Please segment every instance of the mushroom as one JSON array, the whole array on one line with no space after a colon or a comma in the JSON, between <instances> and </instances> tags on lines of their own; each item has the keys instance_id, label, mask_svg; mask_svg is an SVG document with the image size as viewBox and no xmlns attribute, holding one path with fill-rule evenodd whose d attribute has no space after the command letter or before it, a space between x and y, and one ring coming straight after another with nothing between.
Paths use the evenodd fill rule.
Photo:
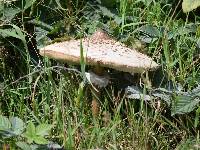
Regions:
<instances>
[{"instance_id":1,"label":"mushroom","mask_svg":"<svg viewBox=\"0 0 200 150\"><path fill-rule=\"evenodd\" d=\"M110 68L125 72L134 73L143 73L143 72L156 69L159 65L155 62L149 57L139 52L134 49L129 48L123 44L115 40L109 36L105 32L101 30L97 30L92 36L85 38L81 40L73 40L57 43L52 44L40 49L40 55L49 57L54 59L61 60L65 62L79 64L81 59L80 48L82 42L82 44L85 55L85 63L94 67L93 71L100 79L104 72L104 67ZM92 109L97 111L97 112L92 111L94 115L98 115L98 108L99 104L98 100L95 98L92 102ZM99 92L95 92L98 98Z\"/></svg>"}]
</instances>

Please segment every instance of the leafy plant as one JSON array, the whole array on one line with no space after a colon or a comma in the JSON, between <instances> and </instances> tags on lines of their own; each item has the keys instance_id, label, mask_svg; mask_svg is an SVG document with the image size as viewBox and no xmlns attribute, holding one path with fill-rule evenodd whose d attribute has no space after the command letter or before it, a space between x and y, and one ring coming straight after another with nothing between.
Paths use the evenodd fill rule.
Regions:
<instances>
[{"instance_id":1,"label":"leafy plant","mask_svg":"<svg viewBox=\"0 0 200 150\"><path fill-rule=\"evenodd\" d=\"M32 121L27 124L29 125L25 126L25 124L20 118L16 117L12 117L8 118L4 116L0 115L0 135L1 139L7 139L9 138L12 142L12 140L15 141L16 139L16 145L22 148L23 149L34 149L34 147L38 147L38 145L46 145L50 142L44 137L49 135L49 132L53 126L48 124L41 124L37 126L34 125ZM22 140L24 138L25 138L27 142L27 143Z\"/></svg>"},{"instance_id":2,"label":"leafy plant","mask_svg":"<svg viewBox=\"0 0 200 150\"><path fill-rule=\"evenodd\" d=\"M200 0L183 0L182 4L182 8L185 13L188 12L189 12L195 9L200 6Z\"/></svg>"},{"instance_id":3,"label":"leafy plant","mask_svg":"<svg viewBox=\"0 0 200 150\"><path fill-rule=\"evenodd\" d=\"M173 101L172 99L172 115L179 114L184 114L188 113L192 111L199 105L200 99L200 86L198 87L191 92L186 92L181 94L181 93L176 96L175 97Z\"/></svg>"},{"instance_id":4,"label":"leafy plant","mask_svg":"<svg viewBox=\"0 0 200 150\"><path fill-rule=\"evenodd\" d=\"M17 143L16 141L16 145L23 150L40 150L38 149L47 150L54 149L58 150L61 149L62 150L62 147L59 145L54 143L50 143L47 145L42 145L32 144L28 144L25 142L18 141Z\"/></svg>"},{"instance_id":5,"label":"leafy plant","mask_svg":"<svg viewBox=\"0 0 200 150\"><path fill-rule=\"evenodd\" d=\"M0 115L0 136L3 138L9 138L17 136L22 134L25 128L24 122L19 118L17 117L12 117L8 118L4 116Z\"/></svg>"},{"instance_id":6,"label":"leafy plant","mask_svg":"<svg viewBox=\"0 0 200 150\"><path fill-rule=\"evenodd\" d=\"M44 136L46 136L50 133L47 133L51 130L52 126L52 125L45 124L41 124L36 127L35 126L33 123L34 122L29 122L26 128L26 132L23 135L23 137L27 138L27 142L31 144L31 143L42 144L47 144L48 142L49 141L45 139Z\"/></svg>"},{"instance_id":7,"label":"leafy plant","mask_svg":"<svg viewBox=\"0 0 200 150\"><path fill-rule=\"evenodd\" d=\"M10 25L11 27L7 29L0 29L0 32L1 36L5 38L10 37L16 38L21 40L23 43L26 49L27 43L26 42L24 33L22 31L18 26L12 24Z\"/></svg>"},{"instance_id":8,"label":"leafy plant","mask_svg":"<svg viewBox=\"0 0 200 150\"><path fill-rule=\"evenodd\" d=\"M193 145L199 141L199 136L198 132L200 111L199 104L199 89L194 89L199 83L199 56L199 39L199 17L195 14L190 14L196 18L189 18L186 20L180 16L179 7L173 6L176 2L172 0L162 0L158 1L148 0L112 0L108 1L104 0L86 0L82 1L62 0L58 0L54 1L50 0L43 1L35 0L5 0L0 2L0 39L4 39L0 44L4 46L9 54L12 50L19 52L25 62L21 61L11 61L11 66L18 66L18 69L8 69L4 72L1 68L6 68L6 61L0 58L1 67L0 67L0 81L3 87L0 87L0 114L14 114L30 120L26 122L17 117L0 116L0 144L10 145L11 149L20 148L24 150L47 149L58 149L63 148L59 145L51 142L52 138L49 133L53 123L55 123L54 129L51 133L55 141L61 143L65 149L73 147L73 149L118 149L122 148L127 149L175 149L181 140L184 142L192 135L197 137L189 139L189 144ZM110 85L101 96L102 102L101 115L95 121L91 116L90 105L91 95L85 95L85 85L80 78L80 75L72 74L63 70L56 61L46 59L31 64L31 50L37 50L52 40L59 38L65 39L65 37L74 38L83 37L82 33L90 35L98 27L102 28L119 40L125 42L128 38L130 43L134 43L136 39L145 43L142 47L142 52L147 54L160 64L163 71L162 75L155 73L157 85L155 89L135 90L135 93L132 92L132 97L144 100L132 100L121 96L123 92L118 94L116 90L116 86ZM191 11L199 6L199 1L195 0L190 1L183 0L183 9L185 13ZM82 73L84 76L89 66L85 66L84 61L80 61ZM179 82L183 88L180 91L173 87ZM32 122L33 118L39 122L48 122L49 124L36 124ZM118 73L110 69L109 74L118 76ZM152 105L143 103L147 99ZM162 108L163 100L168 104ZM34 43L35 47L30 48L30 43ZM23 67L22 74L19 75L19 70ZM115 78L111 78L111 83L115 82ZM158 76L164 79L157 81ZM130 81L131 77L127 76L123 74ZM17 78L12 73L18 74ZM23 65L15 65L19 62ZM186 143L185 149L189 148ZM135 84L140 84L138 80ZM196 117L194 114L196 108ZM123 80L123 84L127 82ZM154 89L154 82L152 86Z\"/></svg>"}]
</instances>

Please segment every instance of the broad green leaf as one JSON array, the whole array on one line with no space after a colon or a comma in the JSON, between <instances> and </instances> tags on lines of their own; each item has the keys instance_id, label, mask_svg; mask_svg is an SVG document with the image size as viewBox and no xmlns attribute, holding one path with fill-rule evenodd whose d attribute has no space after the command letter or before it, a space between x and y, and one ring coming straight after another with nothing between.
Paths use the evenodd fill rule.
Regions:
<instances>
[{"instance_id":1,"label":"broad green leaf","mask_svg":"<svg viewBox=\"0 0 200 150\"><path fill-rule=\"evenodd\" d=\"M104 16L107 16L111 18L114 18L115 14L111 12L108 8L100 6L99 7L102 12Z\"/></svg>"},{"instance_id":2,"label":"broad green leaf","mask_svg":"<svg viewBox=\"0 0 200 150\"><path fill-rule=\"evenodd\" d=\"M39 146L35 144L28 144L25 142L16 142L16 145L23 150L38 150L39 148Z\"/></svg>"},{"instance_id":3,"label":"broad green leaf","mask_svg":"<svg viewBox=\"0 0 200 150\"><path fill-rule=\"evenodd\" d=\"M14 134L19 135L23 132L24 128L24 123L20 118L16 117L11 117L10 120L11 124L11 128L14 133Z\"/></svg>"},{"instance_id":4,"label":"broad green leaf","mask_svg":"<svg viewBox=\"0 0 200 150\"><path fill-rule=\"evenodd\" d=\"M25 35L22 31L22 29L21 29L17 26L16 25L12 25L12 26L15 30L17 35L19 36L17 37L21 37L18 39L21 39L25 44L26 42Z\"/></svg>"},{"instance_id":5,"label":"broad green leaf","mask_svg":"<svg viewBox=\"0 0 200 150\"><path fill-rule=\"evenodd\" d=\"M140 27L139 31L140 29L140 31L145 33L146 34L147 34L152 37L157 37L161 36L161 31L160 30L162 29L158 29L158 28L151 25L145 25L141 27Z\"/></svg>"},{"instance_id":6,"label":"broad green leaf","mask_svg":"<svg viewBox=\"0 0 200 150\"><path fill-rule=\"evenodd\" d=\"M100 5L99 4L99 8L104 16L106 16L110 18L114 18L114 19L118 25L119 24L121 23L121 18L117 16L117 15L112 12L107 8Z\"/></svg>"},{"instance_id":7,"label":"broad green leaf","mask_svg":"<svg viewBox=\"0 0 200 150\"><path fill-rule=\"evenodd\" d=\"M31 146L24 142L16 142L16 145L23 150L32 150Z\"/></svg>"},{"instance_id":8,"label":"broad green leaf","mask_svg":"<svg viewBox=\"0 0 200 150\"><path fill-rule=\"evenodd\" d=\"M4 38L8 37L12 37L20 39L22 38L18 35L17 34L15 29L0 29L0 32L1 36L5 37Z\"/></svg>"},{"instance_id":9,"label":"broad green leaf","mask_svg":"<svg viewBox=\"0 0 200 150\"><path fill-rule=\"evenodd\" d=\"M183 0L182 5L183 12L185 12L186 13L191 11L195 9L200 6L200 0Z\"/></svg>"},{"instance_id":10,"label":"broad green leaf","mask_svg":"<svg viewBox=\"0 0 200 150\"><path fill-rule=\"evenodd\" d=\"M176 99L172 101L172 115L179 114L183 114L188 113L194 110L194 109L199 103L200 102L200 98L196 97L189 96L185 95L179 95L175 98Z\"/></svg>"},{"instance_id":11,"label":"broad green leaf","mask_svg":"<svg viewBox=\"0 0 200 150\"><path fill-rule=\"evenodd\" d=\"M26 132L23 134L25 138L26 136L28 143L32 143L34 139L35 135L36 137L36 132L35 125L31 122L29 122L26 129Z\"/></svg>"},{"instance_id":12,"label":"broad green leaf","mask_svg":"<svg viewBox=\"0 0 200 150\"><path fill-rule=\"evenodd\" d=\"M14 28L8 29L0 29L0 35L4 37L4 38L8 37L12 37L17 38L23 41L23 43L26 43L25 36L22 31L19 27L15 25L10 25Z\"/></svg>"},{"instance_id":13,"label":"broad green leaf","mask_svg":"<svg viewBox=\"0 0 200 150\"><path fill-rule=\"evenodd\" d=\"M50 134L48 132L50 131L53 126L48 124L41 124L37 126L36 129L36 135L44 136Z\"/></svg>"},{"instance_id":14,"label":"broad green leaf","mask_svg":"<svg viewBox=\"0 0 200 150\"><path fill-rule=\"evenodd\" d=\"M9 21L8 22L12 20L16 15L17 14L22 11L20 9L16 7L11 7L13 8L9 7L8 8L4 8L3 13L2 11L3 14L1 18L3 20Z\"/></svg>"},{"instance_id":15,"label":"broad green leaf","mask_svg":"<svg viewBox=\"0 0 200 150\"><path fill-rule=\"evenodd\" d=\"M32 6L33 4L36 0L26 0L26 3L24 7L24 10Z\"/></svg>"},{"instance_id":16,"label":"broad green leaf","mask_svg":"<svg viewBox=\"0 0 200 150\"><path fill-rule=\"evenodd\" d=\"M8 118L4 116L0 115L0 130L4 130L3 131L7 130L11 128L11 124Z\"/></svg>"},{"instance_id":17,"label":"broad green leaf","mask_svg":"<svg viewBox=\"0 0 200 150\"><path fill-rule=\"evenodd\" d=\"M32 142L33 144L34 139L34 135L33 137L26 136L27 140L27 142L31 144Z\"/></svg>"},{"instance_id":18,"label":"broad green leaf","mask_svg":"<svg viewBox=\"0 0 200 150\"><path fill-rule=\"evenodd\" d=\"M33 123L34 122L29 122L26 129L26 133L28 133L30 135L35 135L36 131L35 126Z\"/></svg>"},{"instance_id":19,"label":"broad green leaf","mask_svg":"<svg viewBox=\"0 0 200 150\"><path fill-rule=\"evenodd\" d=\"M48 144L48 139L47 141L44 137L40 136L35 136L34 138L34 142L37 144Z\"/></svg>"}]
</instances>

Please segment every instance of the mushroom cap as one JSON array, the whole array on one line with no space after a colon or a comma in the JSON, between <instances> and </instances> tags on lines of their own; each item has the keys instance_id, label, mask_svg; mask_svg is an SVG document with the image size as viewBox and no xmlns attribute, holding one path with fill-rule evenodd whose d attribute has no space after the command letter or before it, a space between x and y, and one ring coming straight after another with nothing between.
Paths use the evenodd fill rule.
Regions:
<instances>
[{"instance_id":1,"label":"mushroom cap","mask_svg":"<svg viewBox=\"0 0 200 150\"><path fill-rule=\"evenodd\" d=\"M110 37L104 32L100 30L98 30L90 37L82 39L82 42L83 50L85 54L85 61L87 65L91 65L94 66L98 65L104 67L112 68L121 71L133 73L141 73L145 71L157 69L159 65L155 62L149 57L139 52L138 52L134 49L129 48L123 44L115 40ZM47 46L40 49L40 55L49 57L55 59L61 60L65 62L78 63L80 63L80 57L81 59L80 52L81 41L80 39L78 40L73 40L57 43L52 44Z\"/></svg>"}]
</instances>

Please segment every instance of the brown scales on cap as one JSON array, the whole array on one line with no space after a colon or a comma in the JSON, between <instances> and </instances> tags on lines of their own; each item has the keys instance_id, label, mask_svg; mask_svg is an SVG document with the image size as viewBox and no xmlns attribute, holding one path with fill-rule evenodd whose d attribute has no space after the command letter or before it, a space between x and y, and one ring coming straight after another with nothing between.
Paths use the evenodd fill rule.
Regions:
<instances>
[{"instance_id":1,"label":"brown scales on cap","mask_svg":"<svg viewBox=\"0 0 200 150\"><path fill-rule=\"evenodd\" d=\"M105 31L99 29L90 37L90 41L93 43L98 43L108 41L110 41L111 43L112 39L109 35L108 37L108 35Z\"/></svg>"},{"instance_id":2,"label":"brown scales on cap","mask_svg":"<svg viewBox=\"0 0 200 150\"><path fill-rule=\"evenodd\" d=\"M114 69L121 71L133 73L141 73L145 71L152 70L156 69L159 65L155 62L149 57L141 53L136 51L135 49L131 49L127 47L123 44L115 40L110 37L104 32L100 30L97 30L91 37L85 38L82 40L82 44L84 53L86 53L86 64L94 66L98 65L102 67L106 67ZM69 62L78 64L79 62L80 64L80 40L72 40L68 41L57 43L52 44L40 49L40 54L43 56L47 56L51 58L61 60L65 62Z\"/></svg>"}]
</instances>

